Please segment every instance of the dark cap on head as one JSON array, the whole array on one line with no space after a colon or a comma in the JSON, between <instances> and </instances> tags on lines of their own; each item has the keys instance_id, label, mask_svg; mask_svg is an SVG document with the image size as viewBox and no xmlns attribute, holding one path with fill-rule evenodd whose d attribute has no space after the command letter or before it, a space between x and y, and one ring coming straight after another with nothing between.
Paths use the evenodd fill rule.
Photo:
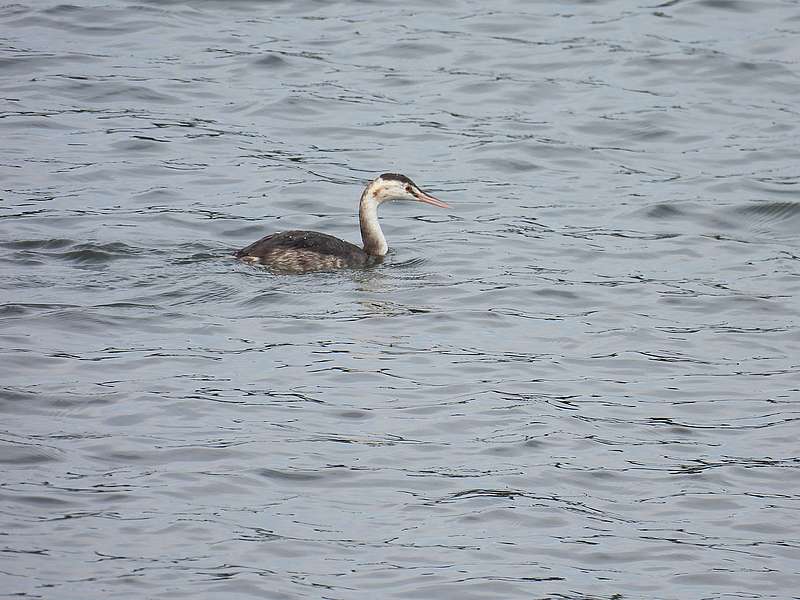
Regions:
<instances>
[{"instance_id":1,"label":"dark cap on head","mask_svg":"<svg viewBox=\"0 0 800 600\"><path fill-rule=\"evenodd\" d=\"M401 174L393 173L385 173L380 176L381 179L395 180L416 186L412 180L406 176Z\"/></svg>"}]
</instances>

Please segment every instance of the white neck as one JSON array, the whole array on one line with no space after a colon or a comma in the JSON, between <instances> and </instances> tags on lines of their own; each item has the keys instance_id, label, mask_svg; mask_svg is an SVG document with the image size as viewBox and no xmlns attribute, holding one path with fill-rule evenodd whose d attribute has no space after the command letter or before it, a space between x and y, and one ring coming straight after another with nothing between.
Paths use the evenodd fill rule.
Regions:
<instances>
[{"instance_id":1,"label":"white neck","mask_svg":"<svg viewBox=\"0 0 800 600\"><path fill-rule=\"evenodd\" d=\"M388 250L388 246L378 220L377 211L378 203L374 196L368 187L362 195L360 202L359 213L360 226L364 250L368 254L375 256L384 256Z\"/></svg>"}]
</instances>

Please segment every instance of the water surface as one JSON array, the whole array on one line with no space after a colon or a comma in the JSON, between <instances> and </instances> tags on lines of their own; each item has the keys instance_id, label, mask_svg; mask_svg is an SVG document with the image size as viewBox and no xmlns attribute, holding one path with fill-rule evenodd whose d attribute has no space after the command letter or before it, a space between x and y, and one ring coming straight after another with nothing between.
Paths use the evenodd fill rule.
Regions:
<instances>
[{"instance_id":1,"label":"water surface","mask_svg":"<svg viewBox=\"0 0 800 600\"><path fill-rule=\"evenodd\" d=\"M543 2L256 2L111 1L103 4L35 2L0 6L0 470L0 595L31 598L535 599L799 598L800 562L798 423L800 391L800 148L798 142L800 16L797 1ZM371 270L281 277L231 260L231 252L276 229L314 229L358 242L356 203L364 182L384 171L403 172L453 208L398 204L382 207L383 227L392 249L383 265Z\"/></svg>"}]
</instances>

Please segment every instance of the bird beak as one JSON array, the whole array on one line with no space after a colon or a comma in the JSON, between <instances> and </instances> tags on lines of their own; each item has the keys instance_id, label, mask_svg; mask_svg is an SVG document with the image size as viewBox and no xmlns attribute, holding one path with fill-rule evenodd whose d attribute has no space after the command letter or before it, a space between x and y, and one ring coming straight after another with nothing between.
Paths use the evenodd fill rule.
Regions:
<instances>
[{"instance_id":1,"label":"bird beak","mask_svg":"<svg viewBox=\"0 0 800 600\"><path fill-rule=\"evenodd\" d=\"M415 195L418 201L430 204L437 207L444 208L450 208L450 206L444 202L426 193L421 190L415 190Z\"/></svg>"}]
</instances>

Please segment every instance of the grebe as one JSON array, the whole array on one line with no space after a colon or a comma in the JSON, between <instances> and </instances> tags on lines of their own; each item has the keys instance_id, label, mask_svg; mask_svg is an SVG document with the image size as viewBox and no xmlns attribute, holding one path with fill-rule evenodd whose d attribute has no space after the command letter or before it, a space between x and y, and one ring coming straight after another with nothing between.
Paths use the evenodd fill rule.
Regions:
<instances>
[{"instance_id":1,"label":"grebe","mask_svg":"<svg viewBox=\"0 0 800 600\"><path fill-rule=\"evenodd\" d=\"M390 173L385 173L370 182L361 195L359 207L359 217L363 248L324 233L309 231L288 231L271 234L236 252L235 256L243 261L264 265L278 271L297 273L366 267L379 262L387 252L388 246L378 221L377 209L380 204L389 200L407 200L423 202L442 208L450 208L447 204L424 192L405 175Z\"/></svg>"}]
</instances>

